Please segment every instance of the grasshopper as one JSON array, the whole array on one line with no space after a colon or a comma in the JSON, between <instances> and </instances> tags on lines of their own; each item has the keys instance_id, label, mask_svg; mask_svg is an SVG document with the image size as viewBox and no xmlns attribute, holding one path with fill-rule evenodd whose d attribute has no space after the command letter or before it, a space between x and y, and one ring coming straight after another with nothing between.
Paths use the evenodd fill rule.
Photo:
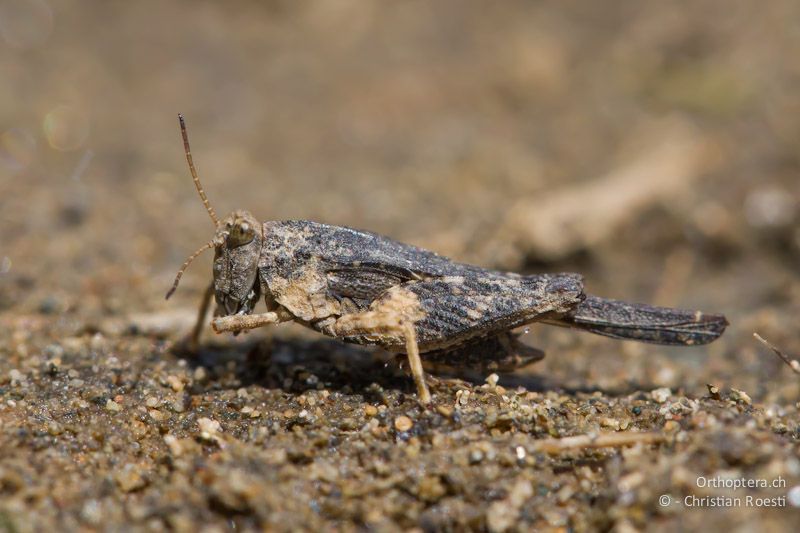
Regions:
<instances>
[{"instance_id":1,"label":"grasshopper","mask_svg":"<svg viewBox=\"0 0 800 533\"><path fill-rule=\"evenodd\" d=\"M220 221L205 195L193 162L184 118L178 115L185 153L193 182L216 229L213 239L190 256L182 265L166 298L171 297L188 265L205 250L214 248L213 279L203 298L196 323L189 340L196 348L212 296L217 304L211 324L215 332L240 332L289 320L345 342L380 346L393 353L405 352L421 403L431 402L420 353L425 355L426 363L509 371L542 358L545 354L520 342L513 329L535 322L571 327L610 337L669 345L701 345L717 339L728 324L722 315L628 303L585 294L582 275L571 273L522 275L458 263L438 254L370 232L303 220L259 222L250 212L238 209ZM266 312L253 313L262 296L266 304Z\"/></svg>"}]
</instances>

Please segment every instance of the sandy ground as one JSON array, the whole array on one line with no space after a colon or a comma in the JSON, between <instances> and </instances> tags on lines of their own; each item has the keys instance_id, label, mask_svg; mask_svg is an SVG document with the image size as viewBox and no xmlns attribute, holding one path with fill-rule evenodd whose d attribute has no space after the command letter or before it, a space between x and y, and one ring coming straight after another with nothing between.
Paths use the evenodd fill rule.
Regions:
<instances>
[{"instance_id":1,"label":"sandy ground","mask_svg":"<svg viewBox=\"0 0 800 533\"><path fill-rule=\"evenodd\" d=\"M798 4L792 1L608 2L266 2L96 2L25 0L0 4L0 526L9 531L88 530L522 530L791 531L800 519L800 377L751 337L757 331L791 355L800 353L797 319L800 308L800 129ZM593 294L725 313L732 325L720 341L703 348L667 349L534 325L524 341L548 351L545 361L497 379L470 370L433 388L434 406L423 410L415 400L413 383L379 351L343 345L290 325L261 330L237 338L205 332L199 354L179 349L211 271L208 255L192 265L172 301L162 299L178 267L213 231L188 177L177 127L177 111L187 115L195 157L209 198L219 213L245 207L262 219L305 218L377 231L475 264L524 272L580 271Z\"/></svg>"}]
</instances>

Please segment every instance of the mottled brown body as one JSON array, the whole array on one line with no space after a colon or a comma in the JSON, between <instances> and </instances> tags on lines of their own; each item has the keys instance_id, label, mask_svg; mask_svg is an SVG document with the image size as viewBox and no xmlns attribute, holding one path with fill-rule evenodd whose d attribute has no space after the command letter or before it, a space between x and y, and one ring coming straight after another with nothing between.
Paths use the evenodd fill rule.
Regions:
<instances>
[{"instance_id":1,"label":"mottled brown body","mask_svg":"<svg viewBox=\"0 0 800 533\"><path fill-rule=\"evenodd\" d=\"M585 295L582 277L573 273L526 275L497 271L455 262L432 252L365 231L301 220L258 222L250 213L238 210L219 222L201 190L194 168L183 128L187 156L197 188L217 228L213 240L189 259L211 246L215 251L212 292L217 304L213 324L214 330L235 332L284 321L294 321L346 342L377 345L394 352L406 351L422 401L430 398L423 379L420 352L432 363L509 370L541 358L543 353L521 344L510 330L537 321L582 329L607 336L664 344L694 345L707 343L721 335L727 324L723 316L614 301ZM268 312L254 315L255 305L263 295ZM193 337L196 342L205 314L206 298Z\"/></svg>"},{"instance_id":2,"label":"mottled brown body","mask_svg":"<svg viewBox=\"0 0 800 533\"><path fill-rule=\"evenodd\" d=\"M488 270L453 262L436 254L371 233L307 221L274 221L263 224L264 243L258 266L261 290L270 300L307 325L325 334L340 337L336 327L340 318L349 314L371 311L381 314L393 314L413 320L421 353L460 345L474 338L487 337L533 321L543 315L561 316L584 299L579 275L522 275ZM404 348L404 340L393 334L377 334L372 331L352 331L341 340L362 344L378 344L392 351Z\"/></svg>"}]
</instances>

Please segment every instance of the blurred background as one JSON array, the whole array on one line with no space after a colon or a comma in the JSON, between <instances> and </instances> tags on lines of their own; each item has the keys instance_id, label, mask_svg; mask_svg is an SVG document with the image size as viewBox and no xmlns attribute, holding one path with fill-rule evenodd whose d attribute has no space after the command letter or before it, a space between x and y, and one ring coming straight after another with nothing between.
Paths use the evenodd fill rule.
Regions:
<instances>
[{"instance_id":1,"label":"blurred background","mask_svg":"<svg viewBox=\"0 0 800 533\"><path fill-rule=\"evenodd\" d=\"M585 274L589 291L606 296L726 313L733 324L723 340L699 351L675 352L536 327L551 355L547 364L601 384L620 378L610 368L660 385L699 387L710 374L762 398L788 397L771 380L792 381L787 368L750 339L754 330L790 351L800 351L797 317L800 306L798 204L800 197L800 4L791 0L659 2L408 1L385 3L349 1L140 1L0 0L0 314L46 313L83 321L177 307L192 310L210 274L210 253L191 266L173 302L162 299L183 259L211 236L213 228L193 188L185 162L176 115L186 114L196 164L213 207L221 214L236 208L248 208L260 219L304 218L373 230L471 263L526 272L576 270ZM552 356L572 345L579 357L565 362ZM678 369L663 370L666 356L684 358ZM605 354L610 366L598 371L590 363Z\"/></svg>"}]
</instances>

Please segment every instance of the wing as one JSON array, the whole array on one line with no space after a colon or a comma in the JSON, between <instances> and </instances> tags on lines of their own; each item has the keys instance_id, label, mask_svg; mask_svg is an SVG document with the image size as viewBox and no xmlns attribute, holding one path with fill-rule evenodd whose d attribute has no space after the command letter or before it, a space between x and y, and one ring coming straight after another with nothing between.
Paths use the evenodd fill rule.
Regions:
<instances>
[{"instance_id":1,"label":"wing","mask_svg":"<svg viewBox=\"0 0 800 533\"><path fill-rule=\"evenodd\" d=\"M468 276L408 283L405 287L416 295L426 316L415 324L422 351L440 349L459 344L476 337L488 336L551 316L563 314L575 308L585 298L581 276L574 274L556 274L525 276L497 274L477 277Z\"/></svg>"},{"instance_id":2,"label":"wing","mask_svg":"<svg viewBox=\"0 0 800 533\"><path fill-rule=\"evenodd\" d=\"M329 294L340 301L346 298L351 300L361 309L367 308L371 302L378 298L389 288L413 280L421 279L420 275L408 269L392 265L353 263L348 264L338 264L328 269L326 275Z\"/></svg>"},{"instance_id":3,"label":"wing","mask_svg":"<svg viewBox=\"0 0 800 533\"><path fill-rule=\"evenodd\" d=\"M431 252L372 233L307 221L274 221L264 223L264 242L260 264L261 274L281 304L307 320L328 316L316 309L333 307L325 301L350 300L359 311L378 305L389 289L398 286L413 292L419 300L426 317L417 324L421 347L425 351L458 344L464 340L487 335L531 322L543 315L566 313L584 298L581 277L575 274L525 276L491 270L455 262ZM291 289L293 280L310 271L314 273L314 287L319 287L320 293L309 294Z\"/></svg>"},{"instance_id":4,"label":"wing","mask_svg":"<svg viewBox=\"0 0 800 533\"><path fill-rule=\"evenodd\" d=\"M425 277L432 277L485 272L482 268L455 262L438 254L373 233L344 227L299 220L266 222L263 226L264 242L260 266L272 268L281 276L289 278L311 259L318 261L325 270L334 271L358 267L377 268L379 272L402 278L409 273Z\"/></svg>"},{"instance_id":5,"label":"wing","mask_svg":"<svg viewBox=\"0 0 800 533\"><path fill-rule=\"evenodd\" d=\"M307 318L317 315L307 309L303 312L297 297L297 291L287 290L293 279L308 272L308 267L321 275L320 293L313 296L311 307L319 307L320 298L331 298L347 304L348 310L364 310L390 287L418 280L450 276L488 272L478 267L457 263L429 251L369 232L308 221L267 221L263 226L264 241L259 266L261 276L280 303Z\"/></svg>"},{"instance_id":6,"label":"wing","mask_svg":"<svg viewBox=\"0 0 800 533\"><path fill-rule=\"evenodd\" d=\"M728 324L725 316L680 309L657 307L642 304L625 302L592 296L588 296L585 301L568 314L551 322L556 325L574 327L602 335L620 339L630 339L657 344L670 345L702 345L715 341L724 331Z\"/></svg>"}]
</instances>

